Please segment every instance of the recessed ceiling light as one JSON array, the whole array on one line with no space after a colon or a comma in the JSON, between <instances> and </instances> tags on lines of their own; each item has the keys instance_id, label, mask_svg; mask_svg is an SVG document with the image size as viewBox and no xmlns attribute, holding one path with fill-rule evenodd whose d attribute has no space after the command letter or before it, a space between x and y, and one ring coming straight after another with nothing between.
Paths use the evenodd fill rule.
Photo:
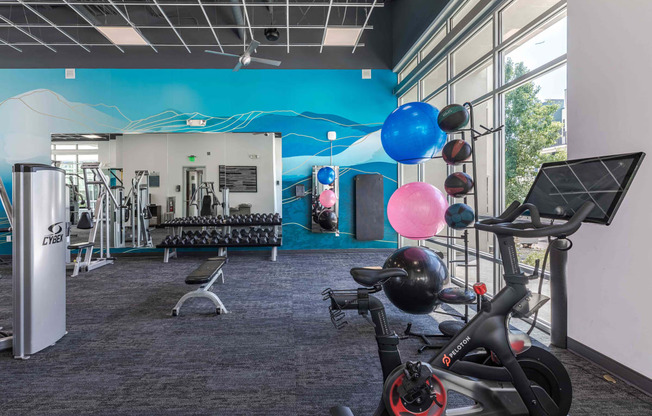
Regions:
<instances>
[{"instance_id":1,"label":"recessed ceiling light","mask_svg":"<svg viewBox=\"0 0 652 416\"><path fill-rule=\"evenodd\" d=\"M98 135L94 134L83 134L82 137L89 139L101 139L102 137Z\"/></svg>"},{"instance_id":2,"label":"recessed ceiling light","mask_svg":"<svg viewBox=\"0 0 652 416\"><path fill-rule=\"evenodd\" d=\"M326 36L324 42L324 46L355 46L357 40L361 32L362 28L345 28L329 27L326 31Z\"/></svg>"},{"instance_id":3,"label":"recessed ceiling light","mask_svg":"<svg viewBox=\"0 0 652 416\"><path fill-rule=\"evenodd\" d=\"M147 41L142 36L138 31L129 26L98 26L97 29L107 38L113 43L117 45L148 45Z\"/></svg>"}]
</instances>

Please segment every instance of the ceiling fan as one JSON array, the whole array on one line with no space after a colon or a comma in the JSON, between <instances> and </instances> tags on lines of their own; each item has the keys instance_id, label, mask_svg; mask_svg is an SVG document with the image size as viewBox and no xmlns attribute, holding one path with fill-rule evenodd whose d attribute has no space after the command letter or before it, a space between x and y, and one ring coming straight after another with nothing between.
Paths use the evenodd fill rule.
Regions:
<instances>
[{"instance_id":1,"label":"ceiling fan","mask_svg":"<svg viewBox=\"0 0 652 416\"><path fill-rule=\"evenodd\" d=\"M268 65L280 66L281 61L252 57L251 54L255 52L260 43L256 40L252 40L248 47L242 55L239 55L227 53L208 50L205 50L206 53L210 53L214 54L234 57L238 57L238 62L233 70L234 72L239 70L243 67L247 66L252 62L256 62Z\"/></svg>"}]
</instances>

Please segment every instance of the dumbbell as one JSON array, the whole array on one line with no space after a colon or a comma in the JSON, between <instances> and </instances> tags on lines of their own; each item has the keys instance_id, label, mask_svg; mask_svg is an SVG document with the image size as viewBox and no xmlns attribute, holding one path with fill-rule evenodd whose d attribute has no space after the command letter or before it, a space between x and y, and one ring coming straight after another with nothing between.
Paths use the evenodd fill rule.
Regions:
<instances>
[{"instance_id":1,"label":"dumbbell","mask_svg":"<svg viewBox=\"0 0 652 416\"><path fill-rule=\"evenodd\" d=\"M236 244L234 245L240 244L240 238L238 237L233 237L230 242L230 244Z\"/></svg>"},{"instance_id":2,"label":"dumbbell","mask_svg":"<svg viewBox=\"0 0 652 416\"><path fill-rule=\"evenodd\" d=\"M253 244L259 244L259 238L255 236L250 238L250 243Z\"/></svg>"},{"instance_id":3,"label":"dumbbell","mask_svg":"<svg viewBox=\"0 0 652 416\"><path fill-rule=\"evenodd\" d=\"M219 244L219 239L216 235L215 237L212 237L210 243L216 245L214 244Z\"/></svg>"},{"instance_id":4,"label":"dumbbell","mask_svg":"<svg viewBox=\"0 0 652 416\"><path fill-rule=\"evenodd\" d=\"M248 244L250 242L250 238L248 236L244 236L240 238L240 243L243 244Z\"/></svg>"}]
</instances>

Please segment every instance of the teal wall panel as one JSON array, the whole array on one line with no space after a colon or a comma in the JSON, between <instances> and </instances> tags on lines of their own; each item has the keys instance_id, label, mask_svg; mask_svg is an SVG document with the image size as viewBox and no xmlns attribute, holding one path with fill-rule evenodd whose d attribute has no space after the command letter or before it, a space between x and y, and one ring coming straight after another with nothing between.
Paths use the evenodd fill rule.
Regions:
<instances>
[{"instance_id":1,"label":"teal wall panel","mask_svg":"<svg viewBox=\"0 0 652 416\"><path fill-rule=\"evenodd\" d=\"M359 243L354 237L353 177L358 173L377 172L385 176L385 203L396 188L397 164L387 157L381 146L379 131L385 118L397 105L391 89L396 85L396 75L388 70L373 70L371 80L363 80L359 70L245 70L235 73L229 70L210 70L76 69L76 79L66 81L63 69L0 70L0 176L11 189L11 166L18 162L50 163L50 133L222 132L280 132L283 137L283 228L285 249L362 248L396 248L396 234L386 221L384 240ZM330 163L330 145L326 139L328 131L336 131L338 138L333 147L334 164L341 166L341 237L330 234L315 234L307 230L310 225L309 197L301 199L294 198L294 183L305 183L309 190L311 166ZM191 128L184 121L191 117L208 119L207 127ZM0 238L0 254L10 253L10 244ZM7 223L5 213L0 211L0 226Z\"/></svg>"}]
</instances>

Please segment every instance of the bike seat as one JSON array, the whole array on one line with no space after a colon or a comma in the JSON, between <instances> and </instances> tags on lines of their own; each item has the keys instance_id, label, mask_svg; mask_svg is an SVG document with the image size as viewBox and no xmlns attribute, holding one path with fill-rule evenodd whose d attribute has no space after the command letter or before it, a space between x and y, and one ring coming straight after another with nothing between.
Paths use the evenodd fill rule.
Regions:
<instances>
[{"instance_id":1,"label":"bike seat","mask_svg":"<svg viewBox=\"0 0 652 416\"><path fill-rule=\"evenodd\" d=\"M377 267L358 267L350 269L350 272L354 280L359 284L366 287L372 287L392 277L407 277L408 273L404 269L398 268L389 268L385 269Z\"/></svg>"}]
</instances>

